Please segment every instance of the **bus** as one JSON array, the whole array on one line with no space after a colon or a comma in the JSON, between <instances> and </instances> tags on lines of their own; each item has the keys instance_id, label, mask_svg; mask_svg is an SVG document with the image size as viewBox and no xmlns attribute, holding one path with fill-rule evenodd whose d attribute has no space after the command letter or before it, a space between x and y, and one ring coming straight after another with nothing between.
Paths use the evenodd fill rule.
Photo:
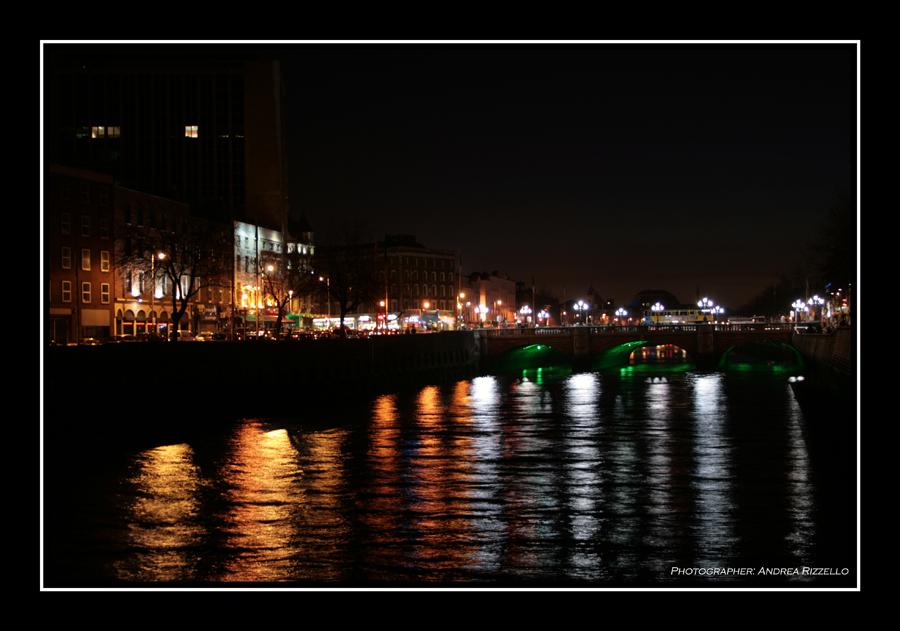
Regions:
<instances>
[{"instance_id":1,"label":"bus","mask_svg":"<svg viewBox=\"0 0 900 631\"><path fill-rule=\"evenodd\" d=\"M708 310L697 308L677 308L658 311L648 310L644 312L645 324L695 324L715 321L715 315Z\"/></svg>"}]
</instances>

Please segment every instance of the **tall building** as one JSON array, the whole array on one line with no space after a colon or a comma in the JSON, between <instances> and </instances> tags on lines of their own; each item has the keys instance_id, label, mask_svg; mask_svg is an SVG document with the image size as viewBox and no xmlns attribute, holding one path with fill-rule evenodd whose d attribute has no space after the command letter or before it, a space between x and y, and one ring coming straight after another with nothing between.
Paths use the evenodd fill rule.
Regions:
<instances>
[{"instance_id":1,"label":"tall building","mask_svg":"<svg viewBox=\"0 0 900 631\"><path fill-rule=\"evenodd\" d=\"M94 44L90 45L57 45L44 46L44 115L45 157L48 162L111 175L119 186L189 204L192 215L225 222L242 221L285 233L288 213L286 167L284 86L279 61L239 47L222 49L212 46L180 47Z\"/></svg>"}]
</instances>

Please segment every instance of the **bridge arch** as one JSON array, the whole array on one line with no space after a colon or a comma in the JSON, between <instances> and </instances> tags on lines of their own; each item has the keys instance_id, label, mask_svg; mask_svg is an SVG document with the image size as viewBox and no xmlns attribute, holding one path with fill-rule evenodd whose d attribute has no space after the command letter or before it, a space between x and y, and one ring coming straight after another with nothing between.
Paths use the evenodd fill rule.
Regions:
<instances>
[{"instance_id":1,"label":"bridge arch","mask_svg":"<svg viewBox=\"0 0 900 631\"><path fill-rule=\"evenodd\" d=\"M625 357L638 346L653 345L668 345L682 349L695 366L725 366L726 355L731 348L746 342L770 341L774 344L786 344L792 340L792 326L788 323L755 323L749 327L713 324L665 326L612 326L560 327L537 329L485 330L482 334L484 357L490 361L508 351L538 345L554 348L572 358L573 367L587 368L591 365L626 365Z\"/></svg>"},{"instance_id":2,"label":"bridge arch","mask_svg":"<svg viewBox=\"0 0 900 631\"><path fill-rule=\"evenodd\" d=\"M548 344L543 341L525 343L507 348L498 354L492 357L490 363L492 372L505 372L547 367L561 365L571 365L572 361L571 353L553 344Z\"/></svg>"}]
</instances>

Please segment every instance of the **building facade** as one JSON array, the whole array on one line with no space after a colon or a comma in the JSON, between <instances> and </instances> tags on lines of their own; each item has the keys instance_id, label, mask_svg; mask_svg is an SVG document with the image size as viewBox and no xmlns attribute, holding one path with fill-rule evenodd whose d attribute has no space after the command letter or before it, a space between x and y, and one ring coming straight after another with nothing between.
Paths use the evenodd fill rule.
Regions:
<instances>
[{"instance_id":1,"label":"building facade","mask_svg":"<svg viewBox=\"0 0 900 631\"><path fill-rule=\"evenodd\" d=\"M490 273L486 272L476 272L469 275L465 286L461 291L460 303L465 305L464 319L469 326L500 326L515 323L517 318L516 287L516 282L507 275L495 271Z\"/></svg>"},{"instance_id":2,"label":"building facade","mask_svg":"<svg viewBox=\"0 0 900 631\"><path fill-rule=\"evenodd\" d=\"M112 176L56 165L49 165L45 172L43 216L44 232L44 277L47 284L47 333L50 343L61 344L74 343L86 338L104 338L114 333L114 215L115 189Z\"/></svg>"}]
</instances>

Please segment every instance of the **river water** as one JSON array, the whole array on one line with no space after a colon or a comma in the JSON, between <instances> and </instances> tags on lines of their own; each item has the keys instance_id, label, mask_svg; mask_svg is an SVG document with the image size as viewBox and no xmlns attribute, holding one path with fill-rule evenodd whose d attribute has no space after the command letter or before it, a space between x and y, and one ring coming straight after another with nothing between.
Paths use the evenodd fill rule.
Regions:
<instances>
[{"instance_id":1,"label":"river water","mask_svg":"<svg viewBox=\"0 0 900 631\"><path fill-rule=\"evenodd\" d=\"M329 401L326 408L288 418L223 421L216 429L155 445L104 450L105 457L73 444L64 453L45 453L43 488L43 585L48 588L162 587L173 588L248 586L307 588L853 588L858 586L856 418L800 408L783 371L707 371L633 367L604 373L548 368L481 377L357 401Z\"/></svg>"}]
</instances>

